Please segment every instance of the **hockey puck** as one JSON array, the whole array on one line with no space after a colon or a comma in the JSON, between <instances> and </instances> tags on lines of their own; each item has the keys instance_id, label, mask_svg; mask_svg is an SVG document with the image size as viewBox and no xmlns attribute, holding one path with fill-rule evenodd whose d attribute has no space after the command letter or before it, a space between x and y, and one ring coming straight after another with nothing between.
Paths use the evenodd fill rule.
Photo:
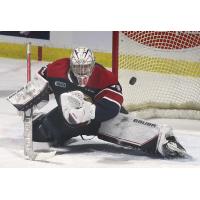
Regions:
<instances>
[{"instance_id":1,"label":"hockey puck","mask_svg":"<svg viewBox=\"0 0 200 200\"><path fill-rule=\"evenodd\" d=\"M130 86L131 85L134 85L135 84L137 79L134 77L132 77L129 81Z\"/></svg>"}]
</instances>

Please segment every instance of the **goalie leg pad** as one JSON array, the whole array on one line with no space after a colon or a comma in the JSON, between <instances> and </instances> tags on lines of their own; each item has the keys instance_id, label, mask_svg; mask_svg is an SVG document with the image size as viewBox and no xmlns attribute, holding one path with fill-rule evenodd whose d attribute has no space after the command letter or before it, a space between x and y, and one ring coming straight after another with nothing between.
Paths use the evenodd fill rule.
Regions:
<instances>
[{"instance_id":1,"label":"goalie leg pad","mask_svg":"<svg viewBox=\"0 0 200 200\"><path fill-rule=\"evenodd\" d=\"M109 135L103 134L98 134L98 138L105 141L110 142L114 144L116 144L124 147L131 148L136 150L140 150L149 154L153 154L157 155L156 149L158 138L157 136L153 138L151 138L153 139L147 142L147 143L140 145L136 143L133 141L127 140L122 138L114 137Z\"/></svg>"},{"instance_id":2,"label":"goalie leg pad","mask_svg":"<svg viewBox=\"0 0 200 200\"><path fill-rule=\"evenodd\" d=\"M116 117L112 119L102 123L100 128L99 131L98 138L107 141L123 146L141 150L145 152L153 154L157 154L156 151L158 138L160 134L160 130L158 126L157 125L144 120L134 118L129 115L126 115L121 113L116 116Z\"/></svg>"},{"instance_id":3,"label":"goalie leg pad","mask_svg":"<svg viewBox=\"0 0 200 200\"><path fill-rule=\"evenodd\" d=\"M138 149L151 154L158 156L170 158L187 157L191 157L187 153L183 146L179 143L177 139L174 135L171 127L167 125L162 125L154 124L144 120L134 118L129 115L120 114L112 119L102 123L99 132L98 137L103 140L121 145L121 146L130 147L134 149Z\"/></svg>"}]
</instances>

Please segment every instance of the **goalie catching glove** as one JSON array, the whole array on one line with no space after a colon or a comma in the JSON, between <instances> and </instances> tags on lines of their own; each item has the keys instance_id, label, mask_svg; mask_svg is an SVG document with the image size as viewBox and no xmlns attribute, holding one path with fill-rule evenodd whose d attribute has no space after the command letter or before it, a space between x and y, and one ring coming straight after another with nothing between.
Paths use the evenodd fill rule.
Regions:
<instances>
[{"instance_id":1,"label":"goalie catching glove","mask_svg":"<svg viewBox=\"0 0 200 200\"><path fill-rule=\"evenodd\" d=\"M93 104L84 100L84 95L82 92L78 91L71 91L73 92L65 93L61 94L60 98L61 100L61 104L63 115L65 119L69 124L74 124L72 125L86 123L90 123L91 120L95 118L95 114L96 106Z\"/></svg>"}]
</instances>

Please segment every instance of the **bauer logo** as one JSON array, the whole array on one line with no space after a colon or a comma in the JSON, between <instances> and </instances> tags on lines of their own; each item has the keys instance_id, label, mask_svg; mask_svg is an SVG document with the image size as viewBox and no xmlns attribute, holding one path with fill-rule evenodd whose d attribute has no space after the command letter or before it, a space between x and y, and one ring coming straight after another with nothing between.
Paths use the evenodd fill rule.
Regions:
<instances>
[{"instance_id":1,"label":"bauer logo","mask_svg":"<svg viewBox=\"0 0 200 200\"><path fill-rule=\"evenodd\" d=\"M66 83L58 81L56 81L55 84L55 86L62 87L62 88L66 88Z\"/></svg>"},{"instance_id":2,"label":"bauer logo","mask_svg":"<svg viewBox=\"0 0 200 200\"><path fill-rule=\"evenodd\" d=\"M154 127L155 129L156 126L157 125L146 121L145 121L137 119L134 119L133 122L140 124L142 124L150 127Z\"/></svg>"}]
</instances>

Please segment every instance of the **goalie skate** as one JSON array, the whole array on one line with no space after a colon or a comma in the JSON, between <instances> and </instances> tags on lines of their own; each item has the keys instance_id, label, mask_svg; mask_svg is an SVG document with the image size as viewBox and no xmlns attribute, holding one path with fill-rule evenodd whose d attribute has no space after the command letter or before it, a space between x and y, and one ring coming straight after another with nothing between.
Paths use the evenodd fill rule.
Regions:
<instances>
[{"instance_id":1,"label":"goalie skate","mask_svg":"<svg viewBox=\"0 0 200 200\"><path fill-rule=\"evenodd\" d=\"M170 158L189 158L191 157L186 151L184 147L179 143L174 135L173 136L172 129L169 127L164 125L164 126L161 127L162 134L161 132L159 139L158 140L157 150L163 157Z\"/></svg>"},{"instance_id":2,"label":"goalie skate","mask_svg":"<svg viewBox=\"0 0 200 200\"><path fill-rule=\"evenodd\" d=\"M162 148L165 156L165 157L178 158L178 157L182 158L186 158L191 157L186 151L181 144L176 141L175 137L171 137L173 138L167 138L168 141L165 145L164 143Z\"/></svg>"}]
</instances>

